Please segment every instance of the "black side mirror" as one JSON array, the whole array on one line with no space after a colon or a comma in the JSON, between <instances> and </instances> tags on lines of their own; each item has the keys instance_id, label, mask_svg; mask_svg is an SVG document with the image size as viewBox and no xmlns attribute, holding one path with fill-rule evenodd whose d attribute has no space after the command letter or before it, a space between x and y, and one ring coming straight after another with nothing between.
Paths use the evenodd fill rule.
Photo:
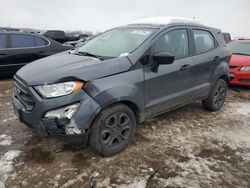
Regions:
<instances>
[{"instance_id":1,"label":"black side mirror","mask_svg":"<svg viewBox=\"0 0 250 188\"><path fill-rule=\"evenodd\" d=\"M152 72L157 72L160 64L172 64L174 62L175 58L176 57L168 53L164 52L159 52L155 54L154 53L153 58L152 56L154 62L152 68Z\"/></svg>"},{"instance_id":2,"label":"black side mirror","mask_svg":"<svg viewBox=\"0 0 250 188\"><path fill-rule=\"evenodd\" d=\"M168 53L164 52L159 52L153 55L153 60L159 64L172 64L174 62L175 58L176 57Z\"/></svg>"}]
</instances>

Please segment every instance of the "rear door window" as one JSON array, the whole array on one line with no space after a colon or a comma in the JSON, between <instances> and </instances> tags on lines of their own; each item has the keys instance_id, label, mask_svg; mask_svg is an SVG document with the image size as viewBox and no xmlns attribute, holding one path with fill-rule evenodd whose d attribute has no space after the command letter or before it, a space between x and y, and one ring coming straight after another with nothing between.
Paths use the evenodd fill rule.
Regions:
<instances>
[{"instance_id":1,"label":"rear door window","mask_svg":"<svg viewBox=\"0 0 250 188\"><path fill-rule=\"evenodd\" d=\"M10 37L11 48L21 48L34 47L36 46L35 41L35 37L31 35L14 34L11 34Z\"/></svg>"},{"instance_id":2,"label":"rear door window","mask_svg":"<svg viewBox=\"0 0 250 188\"><path fill-rule=\"evenodd\" d=\"M193 30L195 42L196 48L196 54L200 54L211 50L215 48L215 42L214 38L210 32L203 30Z\"/></svg>"},{"instance_id":3,"label":"rear door window","mask_svg":"<svg viewBox=\"0 0 250 188\"><path fill-rule=\"evenodd\" d=\"M6 48L6 35L2 34L0 34L0 49L2 49Z\"/></svg>"},{"instance_id":4,"label":"rear door window","mask_svg":"<svg viewBox=\"0 0 250 188\"><path fill-rule=\"evenodd\" d=\"M37 47L47 46L49 43L48 41L39 37L35 37L35 42Z\"/></svg>"}]
</instances>

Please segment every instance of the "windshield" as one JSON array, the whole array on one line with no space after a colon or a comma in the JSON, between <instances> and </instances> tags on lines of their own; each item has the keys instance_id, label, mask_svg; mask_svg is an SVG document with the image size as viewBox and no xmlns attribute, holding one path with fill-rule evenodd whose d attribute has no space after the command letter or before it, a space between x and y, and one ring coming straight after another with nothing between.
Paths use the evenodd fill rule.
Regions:
<instances>
[{"instance_id":1,"label":"windshield","mask_svg":"<svg viewBox=\"0 0 250 188\"><path fill-rule=\"evenodd\" d=\"M104 33L94 38L89 41L84 45L79 47L76 51L76 53L81 53L90 54L101 57L108 57L112 58L117 57L128 54L132 52L144 42L154 31L154 29L144 28L117 28L112 30L111 30Z\"/></svg>"},{"instance_id":2,"label":"windshield","mask_svg":"<svg viewBox=\"0 0 250 188\"><path fill-rule=\"evenodd\" d=\"M248 42L232 42L228 44L229 49L230 49L233 54L248 55L250 55L250 43Z\"/></svg>"}]
</instances>

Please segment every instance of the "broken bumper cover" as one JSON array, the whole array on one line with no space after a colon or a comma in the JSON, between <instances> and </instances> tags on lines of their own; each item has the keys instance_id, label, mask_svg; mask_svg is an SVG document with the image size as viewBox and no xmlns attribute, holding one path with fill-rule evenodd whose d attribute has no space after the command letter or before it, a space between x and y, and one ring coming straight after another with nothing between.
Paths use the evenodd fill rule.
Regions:
<instances>
[{"instance_id":1,"label":"broken bumper cover","mask_svg":"<svg viewBox=\"0 0 250 188\"><path fill-rule=\"evenodd\" d=\"M33 88L28 88L30 94L35 101L33 110L26 110L14 92L12 97L13 99L13 107L16 115L20 121L30 127L34 132L42 137L46 137L51 136L59 139L71 145L85 147L87 143L91 124L94 118L99 112L101 108L89 95L82 90L77 93L61 97L50 99L42 99L36 92ZM67 134L64 127L67 122L61 123L63 122L55 118L44 118L44 116L47 112L70 105L76 103L81 103L77 111L72 118L74 118L74 126L81 131L79 134Z\"/></svg>"},{"instance_id":2,"label":"broken bumper cover","mask_svg":"<svg viewBox=\"0 0 250 188\"><path fill-rule=\"evenodd\" d=\"M89 133L89 129L85 130L83 133L77 134L66 134L64 130L62 128L58 128L60 127L60 125L57 119L49 119L47 120L43 120L43 126L44 126L46 131L48 134L48 136L51 136L56 138L70 145L83 148L87 146L88 139Z\"/></svg>"}]
</instances>

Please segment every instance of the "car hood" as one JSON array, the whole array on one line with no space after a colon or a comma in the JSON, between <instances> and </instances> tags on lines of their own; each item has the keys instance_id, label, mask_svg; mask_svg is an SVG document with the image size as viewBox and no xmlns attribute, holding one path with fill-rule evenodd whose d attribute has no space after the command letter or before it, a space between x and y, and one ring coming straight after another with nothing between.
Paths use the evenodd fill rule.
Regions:
<instances>
[{"instance_id":1,"label":"car hood","mask_svg":"<svg viewBox=\"0 0 250 188\"><path fill-rule=\"evenodd\" d=\"M242 55L235 55L233 54L231 58L230 65L233 66L250 66L250 56Z\"/></svg>"},{"instance_id":2,"label":"car hood","mask_svg":"<svg viewBox=\"0 0 250 188\"><path fill-rule=\"evenodd\" d=\"M132 65L127 57L121 57L108 60L104 61L99 60L99 59L87 56L83 56L72 54L68 52L61 52L63 53L56 54L33 62L28 64L22 68L15 74L24 81L30 86L45 84L48 84L76 79L87 81L115 74L129 70Z\"/></svg>"}]
</instances>

